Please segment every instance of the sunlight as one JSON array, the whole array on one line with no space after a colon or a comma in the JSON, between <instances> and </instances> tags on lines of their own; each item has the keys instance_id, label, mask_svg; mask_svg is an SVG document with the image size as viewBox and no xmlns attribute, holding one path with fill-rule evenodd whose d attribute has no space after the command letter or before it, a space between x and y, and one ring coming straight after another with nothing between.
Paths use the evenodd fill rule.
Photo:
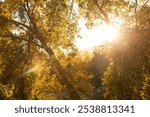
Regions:
<instances>
[{"instance_id":1,"label":"sunlight","mask_svg":"<svg viewBox=\"0 0 150 117\"><path fill-rule=\"evenodd\" d=\"M101 30L100 31L102 31L100 32L101 34L100 34L102 39L105 39L106 41L112 41L113 39L115 39L116 36L117 36L118 32L117 32L117 29L115 29L115 27L109 26L108 25L105 25L101 27ZM97 30L97 35L99 33L99 31ZM101 32L102 32L102 33Z\"/></svg>"},{"instance_id":2,"label":"sunlight","mask_svg":"<svg viewBox=\"0 0 150 117\"><path fill-rule=\"evenodd\" d=\"M96 26L95 28L91 29L87 29L85 25L84 20L81 20L80 25L81 29L80 34L82 38L83 39L76 39L75 45L76 45L79 50L81 50L94 47L95 46L97 46L104 43L113 41L117 36L118 35L118 31L117 28L113 27L114 26L102 25Z\"/></svg>"},{"instance_id":3,"label":"sunlight","mask_svg":"<svg viewBox=\"0 0 150 117\"><path fill-rule=\"evenodd\" d=\"M23 75L25 75L33 72L36 71L40 68L40 65L36 65L32 68L29 68L29 69L25 71Z\"/></svg>"}]
</instances>

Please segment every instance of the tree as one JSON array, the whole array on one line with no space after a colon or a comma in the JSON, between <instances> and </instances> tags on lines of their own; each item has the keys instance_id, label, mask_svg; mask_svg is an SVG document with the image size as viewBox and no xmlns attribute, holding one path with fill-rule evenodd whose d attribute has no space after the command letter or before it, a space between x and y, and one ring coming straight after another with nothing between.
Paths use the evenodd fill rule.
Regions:
<instances>
[{"instance_id":1,"label":"tree","mask_svg":"<svg viewBox=\"0 0 150 117\"><path fill-rule=\"evenodd\" d=\"M97 47L93 52L93 56L87 64L87 72L92 73L93 75L92 79L91 80L92 83L94 87L92 99L98 99L96 100L103 99L104 99L103 95L104 91L103 93L102 79L103 75L106 70L106 67L107 69L109 63L108 59L104 53L103 46L99 46L101 47Z\"/></svg>"},{"instance_id":2,"label":"tree","mask_svg":"<svg viewBox=\"0 0 150 117\"><path fill-rule=\"evenodd\" d=\"M148 99L146 100L150 99L150 79L149 75L144 75L145 81L143 83L142 92L141 90L141 95L142 99Z\"/></svg>"},{"instance_id":3,"label":"tree","mask_svg":"<svg viewBox=\"0 0 150 117\"><path fill-rule=\"evenodd\" d=\"M50 61L55 73L57 77L56 78L59 83L60 83L62 92L69 94L69 99L81 99L81 98L72 81L70 76L67 73L66 68L64 68L62 64L65 64L60 62L61 59L64 59L65 55L65 51L68 51L70 53L75 53L76 49L73 42L75 35L78 31L77 22L77 17L75 13L72 13L72 19L69 19L70 9L70 3L64 0L57 0L47 1L43 0L35 1L27 0L19 1L21 0L16 0L13 2L9 0L5 0L1 5L1 9L2 9L0 17L0 21L1 29L0 31L4 31L0 35L1 39L5 38L8 40L13 40L15 44L18 41L19 44L16 44L21 46L22 52L18 53L21 54L26 53L24 54L28 55L23 57L23 62L26 60L27 65L24 63L23 65L24 69L30 63L33 55L38 52L42 52L47 59L46 61ZM22 81L17 81L20 82L20 87L22 87L25 82L25 77L21 77ZM1 79L5 79L4 74L9 74L7 73L3 73L3 76ZM21 91L25 89L19 90L22 88L18 88L18 92L23 92ZM11 79L9 78L7 83L11 82ZM24 97L22 97L18 96L22 99L27 99ZM11 74L15 71L10 70ZM12 55L15 57L18 57L18 55ZM6 50L4 50L5 55L6 54ZM15 47L11 47L13 48L18 49ZM5 71L7 71L8 72L9 71L5 69ZM14 68L13 66L10 68ZM15 58L12 60L17 59ZM3 61L6 59L2 60Z\"/></svg>"},{"instance_id":4,"label":"tree","mask_svg":"<svg viewBox=\"0 0 150 117\"><path fill-rule=\"evenodd\" d=\"M149 43L149 37L147 36L150 32L149 27L150 24L149 19L149 5L147 4L150 0L138 2L121 0L118 1L108 0L101 1L97 0L92 0L84 1L80 2L81 15L87 18L87 25L88 27L92 27L96 24L93 22L99 19L103 22L109 25L115 25L115 20L119 19L123 19L124 23L121 28L120 35L117 40L108 45L107 47L111 48L109 52L108 51L109 56L110 64L104 76L102 81L104 90L104 95L106 99L141 99L140 93L142 89L143 84L142 84L144 79L143 77L143 73L148 73L149 75L149 59L148 61L149 51L148 47ZM82 8L86 9L85 12Z\"/></svg>"},{"instance_id":5,"label":"tree","mask_svg":"<svg viewBox=\"0 0 150 117\"><path fill-rule=\"evenodd\" d=\"M106 99L143 99L148 95L146 91L150 87L147 87L148 81L143 74L150 74L150 45L149 41L150 39L149 35L150 31L150 20L149 16L150 8L148 4L149 0L137 1L117 0L72 0L68 1L64 0L14 0L14 3L10 0L6 0L0 3L0 47L1 52L0 57L0 93L2 99L71 99L90 99L92 95L93 87L104 89L104 95ZM90 28L94 27L98 23L104 23L108 25L116 25L118 19L124 22L123 23L120 28L120 35L116 40L106 44L104 48L106 51L101 50L95 54L89 66L90 71L86 70L89 63L85 60L83 55L78 53L77 49L74 44L74 38L78 35L79 31L78 21L80 17L85 18L87 27ZM102 78L102 83L96 82ZM104 56L100 53L104 51ZM108 57L108 62L104 57ZM6 91L3 89L7 86ZM10 95L6 94L11 91ZM95 93L95 97L99 94ZM108 69L107 66L109 60Z\"/></svg>"},{"instance_id":6,"label":"tree","mask_svg":"<svg viewBox=\"0 0 150 117\"><path fill-rule=\"evenodd\" d=\"M131 30L124 30L120 38L120 41L117 42L112 44L112 61L109 68L105 74L104 78L103 79L103 83L105 90L105 97L108 99L141 99L141 95L140 95L143 85L144 84L142 84L144 80L143 75L145 73L149 73L149 67L148 57L149 55L147 50L148 48L149 38L147 35L150 31L148 27L146 27L150 24L144 20L148 18L145 12L144 12L142 17L140 21L139 20L133 21L136 22L134 29L131 24L130 28L132 26ZM140 15L141 15L143 11L139 10L136 15L136 13L133 14L138 16L140 11ZM141 26L141 22L145 22L147 24L142 24L142 28ZM142 5L142 10L145 9ZM141 27L140 29L138 28Z\"/></svg>"}]
</instances>

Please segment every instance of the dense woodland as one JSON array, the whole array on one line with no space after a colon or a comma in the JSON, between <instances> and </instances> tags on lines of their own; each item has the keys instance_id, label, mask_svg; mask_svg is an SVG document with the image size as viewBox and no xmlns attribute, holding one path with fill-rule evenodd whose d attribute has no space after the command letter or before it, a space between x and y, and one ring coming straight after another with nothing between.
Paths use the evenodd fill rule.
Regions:
<instances>
[{"instance_id":1,"label":"dense woodland","mask_svg":"<svg viewBox=\"0 0 150 117\"><path fill-rule=\"evenodd\" d=\"M0 99L22 99L27 100L38 99L36 100L45 99L51 100L52 99L99 99L97 100L106 99L150 99L150 0L0 0ZM92 52L87 50L85 51L79 51L75 44L75 38L80 37L79 32L80 32L79 21L80 18L85 18L87 28L92 28L97 25L97 21L102 24L115 25L117 19L122 19L125 23L121 26L119 36L114 41L95 47Z\"/></svg>"}]
</instances>

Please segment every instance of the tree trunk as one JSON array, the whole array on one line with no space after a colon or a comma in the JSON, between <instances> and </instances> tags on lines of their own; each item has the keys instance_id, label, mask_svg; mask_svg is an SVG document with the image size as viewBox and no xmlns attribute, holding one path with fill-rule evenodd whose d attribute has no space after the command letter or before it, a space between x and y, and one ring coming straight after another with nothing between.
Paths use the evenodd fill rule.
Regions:
<instances>
[{"instance_id":1,"label":"tree trunk","mask_svg":"<svg viewBox=\"0 0 150 117\"><path fill-rule=\"evenodd\" d=\"M47 38L42 34L41 33L37 26L36 25L36 24L33 25L34 29L34 36L38 39L39 39L40 42L45 51L47 52L51 59L51 60L54 64L56 68L59 73L60 78L59 76L58 79L61 85L66 87L70 96L69 98L72 99L77 99L77 100L81 99L80 95L78 93L72 83L69 81L64 69L63 69L58 60L57 60L55 55L53 51L50 47L48 47L45 41Z\"/></svg>"}]
</instances>

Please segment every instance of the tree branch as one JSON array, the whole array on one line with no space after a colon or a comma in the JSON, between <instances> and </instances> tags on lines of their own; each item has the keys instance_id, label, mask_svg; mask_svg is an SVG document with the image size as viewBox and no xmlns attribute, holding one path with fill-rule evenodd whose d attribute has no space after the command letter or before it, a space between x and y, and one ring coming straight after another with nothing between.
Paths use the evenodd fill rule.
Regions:
<instances>
[{"instance_id":1,"label":"tree branch","mask_svg":"<svg viewBox=\"0 0 150 117\"><path fill-rule=\"evenodd\" d=\"M107 5L108 0L104 0L106 1L103 1L101 7L100 5L101 9L106 3Z\"/></svg>"},{"instance_id":2,"label":"tree branch","mask_svg":"<svg viewBox=\"0 0 150 117\"><path fill-rule=\"evenodd\" d=\"M28 26L22 23L15 20L11 20L7 19L8 22L12 23L17 26L21 25L22 26L30 30L32 29Z\"/></svg>"},{"instance_id":3,"label":"tree branch","mask_svg":"<svg viewBox=\"0 0 150 117\"><path fill-rule=\"evenodd\" d=\"M72 0L70 8L70 12L69 19L70 19L73 11L74 1L75 0Z\"/></svg>"},{"instance_id":4,"label":"tree branch","mask_svg":"<svg viewBox=\"0 0 150 117\"><path fill-rule=\"evenodd\" d=\"M28 0L25 0L26 4L28 10L30 10L28 2ZM26 9L26 8L25 7L25 9Z\"/></svg>"},{"instance_id":5,"label":"tree branch","mask_svg":"<svg viewBox=\"0 0 150 117\"><path fill-rule=\"evenodd\" d=\"M150 0L147 0L143 5L141 9L141 13L142 12L145 6L149 1Z\"/></svg>"},{"instance_id":6,"label":"tree branch","mask_svg":"<svg viewBox=\"0 0 150 117\"><path fill-rule=\"evenodd\" d=\"M38 39L41 44L41 46L47 53L55 65L56 68L59 73L60 78L59 76L58 79L60 83L61 85L62 83L62 87L64 85L68 88L70 93L71 93L72 97L72 98L77 99L81 99L80 95L79 95L74 86L68 79L68 78L65 73L65 71L58 60L57 59L57 58L52 48L48 46L46 42L47 38L40 30L38 26L35 21L34 16L33 18L28 10L27 9L27 14L28 14L32 30L29 28L32 32L30 33L37 39Z\"/></svg>"},{"instance_id":7,"label":"tree branch","mask_svg":"<svg viewBox=\"0 0 150 117\"><path fill-rule=\"evenodd\" d=\"M138 0L135 0L135 14L137 12Z\"/></svg>"},{"instance_id":8,"label":"tree branch","mask_svg":"<svg viewBox=\"0 0 150 117\"><path fill-rule=\"evenodd\" d=\"M31 14L32 16L34 11L34 10L36 6L36 0L35 1L35 3L32 9Z\"/></svg>"},{"instance_id":9,"label":"tree branch","mask_svg":"<svg viewBox=\"0 0 150 117\"><path fill-rule=\"evenodd\" d=\"M144 21L137 27L137 29L138 31L140 27L147 22L150 21L150 19L148 19Z\"/></svg>"},{"instance_id":10,"label":"tree branch","mask_svg":"<svg viewBox=\"0 0 150 117\"><path fill-rule=\"evenodd\" d=\"M0 35L0 37L5 38L9 38L16 39L29 42L30 41L22 37L11 35ZM41 48L43 48L43 46L41 46L41 45L34 42L30 40L31 43Z\"/></svg>"},{"instance_id":11,"label":"tree branch","mask_svg":"<svg viewBox=\"0 0 150 117\"><path fill-rule=\"evenodd\" d=\"M103 16L104 18L105 23L109 25L111 24L111 22L109 18L107 13L105 12L104 11L100 6L101 5L99 5L97 0L92 0L95 5Z\"/></svg>"}]
</instances>

